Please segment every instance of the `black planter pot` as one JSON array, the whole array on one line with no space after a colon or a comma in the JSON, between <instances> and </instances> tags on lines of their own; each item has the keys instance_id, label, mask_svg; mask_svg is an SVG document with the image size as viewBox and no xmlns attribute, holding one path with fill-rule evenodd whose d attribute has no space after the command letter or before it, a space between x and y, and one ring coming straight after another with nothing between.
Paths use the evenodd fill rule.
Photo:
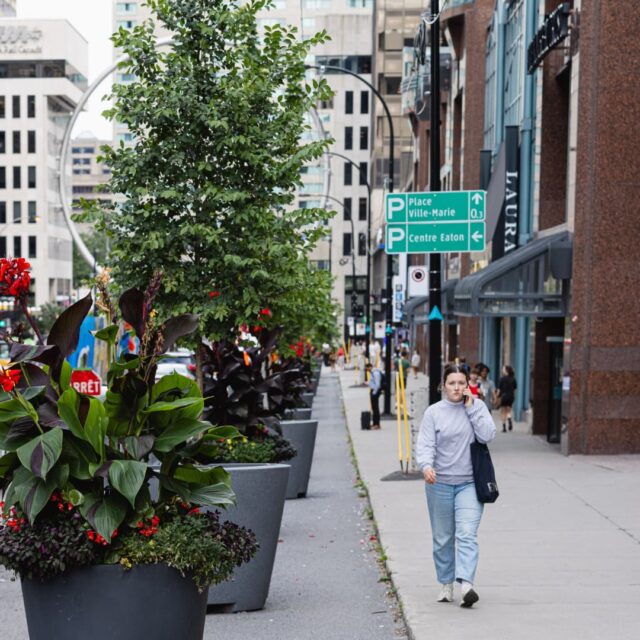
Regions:
<instances>
[{"instance_id":1,"label":"black planter pot","mask_svg":"<svg viewBox=\"0 0 640 640\"><path fill-rule=\"evenodd\" d=\"M22 590L30 640L137 640L141 638L178 638L182 640L202 640L204 631L207 590L199 593L193 579L182 577L178 571L165 565L136 565L129 571L118 565L98 565L73 570L58 577L44 581L22 579Z\"/></svg>"},{"instance_id":2,"label":"black planter pot","mask_svg":"<svg viewBox=\"0 0 640 640\"><path fill-rule=\"evenodd\" d=\"M286 420L311 420L311 408L297 408L286 409L284 413Z\"/></svg>"},{"instance_id":3,"label":"black planter pot","mask_svg":"<svg viewBox=\"0 0 640 640\"><path fill-rule=\"evenodd\" d=\"M289 440L297 452L296 457L287 462L292 466L287 486L286 499L292 499L305 497L307 492L318 424L318 420L285 420L280 423L284 437Z\"/></svg>"},{"instance_id":4,"label":"black planter pot","mask_svg":"<svg viewBox=\"0 0 640 640\"><path fill-rule=\"evenodd\" d=\"M290 468L288 464L224 464L224 468L232 475L232 487L237 496L237 506L229 508L221 513L221 520L229 520L254 531L260 548L252 560L248 563L236 569L232 579L209 588L207 603L209 612L232 612L256 610L264 607L268 594L276 552Z\"/></svg>"}]
</instances>

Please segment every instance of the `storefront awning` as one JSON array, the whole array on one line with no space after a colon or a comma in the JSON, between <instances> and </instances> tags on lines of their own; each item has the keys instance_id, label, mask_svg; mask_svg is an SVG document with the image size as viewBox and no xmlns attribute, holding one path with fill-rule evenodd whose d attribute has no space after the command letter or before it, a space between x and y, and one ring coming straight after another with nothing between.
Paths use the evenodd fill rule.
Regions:
<instances>
[{"instance_id":1,"label":"storefront awning","mask_svg":"<svg viewBox=\"0 0 640 640\"><path fill-rule=\"evenodd\" d=\"M509 317L562 317L566 315L568 306L569 279L571 274L571 237L568 231L564 231L539 238L495 261L485 268L460 280L454 289L455 315L466 316Z\"/></svg>"}]
</instances>

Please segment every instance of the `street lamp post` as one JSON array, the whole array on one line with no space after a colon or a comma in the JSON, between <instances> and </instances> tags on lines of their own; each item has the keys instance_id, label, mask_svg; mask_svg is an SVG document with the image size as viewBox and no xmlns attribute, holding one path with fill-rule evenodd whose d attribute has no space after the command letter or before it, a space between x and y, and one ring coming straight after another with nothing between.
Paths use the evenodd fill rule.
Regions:
<instances>
[{"instance_id":1,"label":"street lamp post","mask_svg":"<svg viewBox=\"0 0 640 640\"><path fill-rule=\"evenodd\" d=\"M351 251L352 273L352 289L351 293L352 315L354 314L354 311L357 304L356 278L355 254L355 228L352 216L352 211L350 211L348 221L350 222L351 230ZM346 213L346 208L343 202L337 198L326 193L323 197L340 205ZM313 194L304 193L300 193L299 197L308 197Z\"/></svg>"},{"instance_id":2,"label":"street lamp post","mask_svg":"<svg viewBox=\"0 0 640 640\"><path fill-rule=\"evenodd\" d=\"M393 258L392 254L387 254L386 271L386 318L385 341L385 368L386 374L384 388L385 397L384 402L384 413L388 415L391 413L391 343L393 312L393 299L392 284ZM308 69L315 69L321 72L330 71L347 74L356 78L367 86L379 100L382 105L389 125L390 141L388 177L388 191L392 194L394 186L394 151L395 141L392 117L385 100L377 89L360 75L347 69L330 65L304 65Z\"/></svg>"},{"instance_id":3,"label":"street lamp post","mask_svg":"<svg viewBox=\"0 0 640 640\"><path fill-rule=\"evenodd\" d=\"M365 313L366 317L365 338L365 356L368 362L370 357L370 345L372 325L371 318L371 305L370 301L371 293L371 250L370 246L371 230L371 185L367 179L365 186L368 194L367 217L367 252L366 257L367 261L366 276L366 286ZM360 172L360 167L353 161L345 155L331 151L328 155L340 158L348 162Z\"/></svg>"}]
</instances>

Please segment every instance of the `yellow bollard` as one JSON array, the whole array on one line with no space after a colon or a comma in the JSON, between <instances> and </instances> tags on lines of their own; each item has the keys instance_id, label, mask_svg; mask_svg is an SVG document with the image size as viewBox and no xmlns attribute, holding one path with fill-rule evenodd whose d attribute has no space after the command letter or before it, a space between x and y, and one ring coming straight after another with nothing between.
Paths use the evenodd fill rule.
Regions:
<instances>
[{"instance_id":1,"label":"yellow bollard","mask_svg":"<svg viewBox=\"0 0 640 640\"><path fill-rule=\"evenodd\" d=\"M400 463L401 471L403 470L403 462L404 454L403 456L402 437L401 417L400 396L400 385L399 378L397 375L395 380L396 400L397 429L398 452L399 458Z\"/></svg>"},{"instance_id":2,"label":"yellow bollard","mask_svg":"<svg viewBox=\"0 0 640 640\"><path fill-rule=\"evenodd\" d=\"M405 389L403 368L401 363L398 370L398 378L399 376L402 405L404 425L405 445L405 464L406 468L405 473L408 473L409 469L411 445L410 444L410 434L408 422L408 415L406 397L406 389Z\"/></svg>"}]
</instances>

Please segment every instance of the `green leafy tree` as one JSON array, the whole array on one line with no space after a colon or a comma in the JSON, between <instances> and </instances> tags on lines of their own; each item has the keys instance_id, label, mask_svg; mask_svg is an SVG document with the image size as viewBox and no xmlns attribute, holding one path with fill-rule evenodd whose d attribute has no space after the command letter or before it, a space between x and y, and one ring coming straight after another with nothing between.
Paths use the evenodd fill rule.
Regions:
<instances>
[{"instance_id":1,"label":"green leafy tree","mask_svg":"<svg viewBox=\"0 0 640 640\"><path fill-rule=\"evenodd\" d=\"M73 287L77 288L82 285L91 284L96 275L95 271L82 256L74 242L73 251ZM107 240L103 234L92 232L85 232L80 234L85 244L96 260L99 266L105 264L108 251L108 245Z\"/></svg>"},{"instance_id":2,"label":"green leafy tree","mask_svg":"<svg viewBox=\"0 0 640 640\"><path fill-rule=\"evenodd\" d=\"M253 325L263 308L276 307L278 300L288 299L307 279L307 256L323 232L321 222L329 215L322 209L296 209L292 207L301 166L319 158L329 141L300 142L307 127L306 114L318 101L330 97L331 91L324 80L306 80L304 64L310 49L328 38L324 32L301 42L294 27L277 25L258 32L255 14L269 5L267 0L250 1L243 5L227 0L147 0L156 18L174 35L173 47L156 50L152 21L114 34L113 43L131 57L120 69L135 76L135 81L113 87L114 106L106 115L126 124L136 139L132 147L104 148L105 160L112 172L108 190L125 195L123 204L103 206L98 226L113 238L109 260L116 283L142 286L156 270L164 271L164 291L156 303L162 311L199 313L201 334L218 339L233 333L241 324ZM273 314L272 323L288 321Z\"/></svg>"}]
</instances>

